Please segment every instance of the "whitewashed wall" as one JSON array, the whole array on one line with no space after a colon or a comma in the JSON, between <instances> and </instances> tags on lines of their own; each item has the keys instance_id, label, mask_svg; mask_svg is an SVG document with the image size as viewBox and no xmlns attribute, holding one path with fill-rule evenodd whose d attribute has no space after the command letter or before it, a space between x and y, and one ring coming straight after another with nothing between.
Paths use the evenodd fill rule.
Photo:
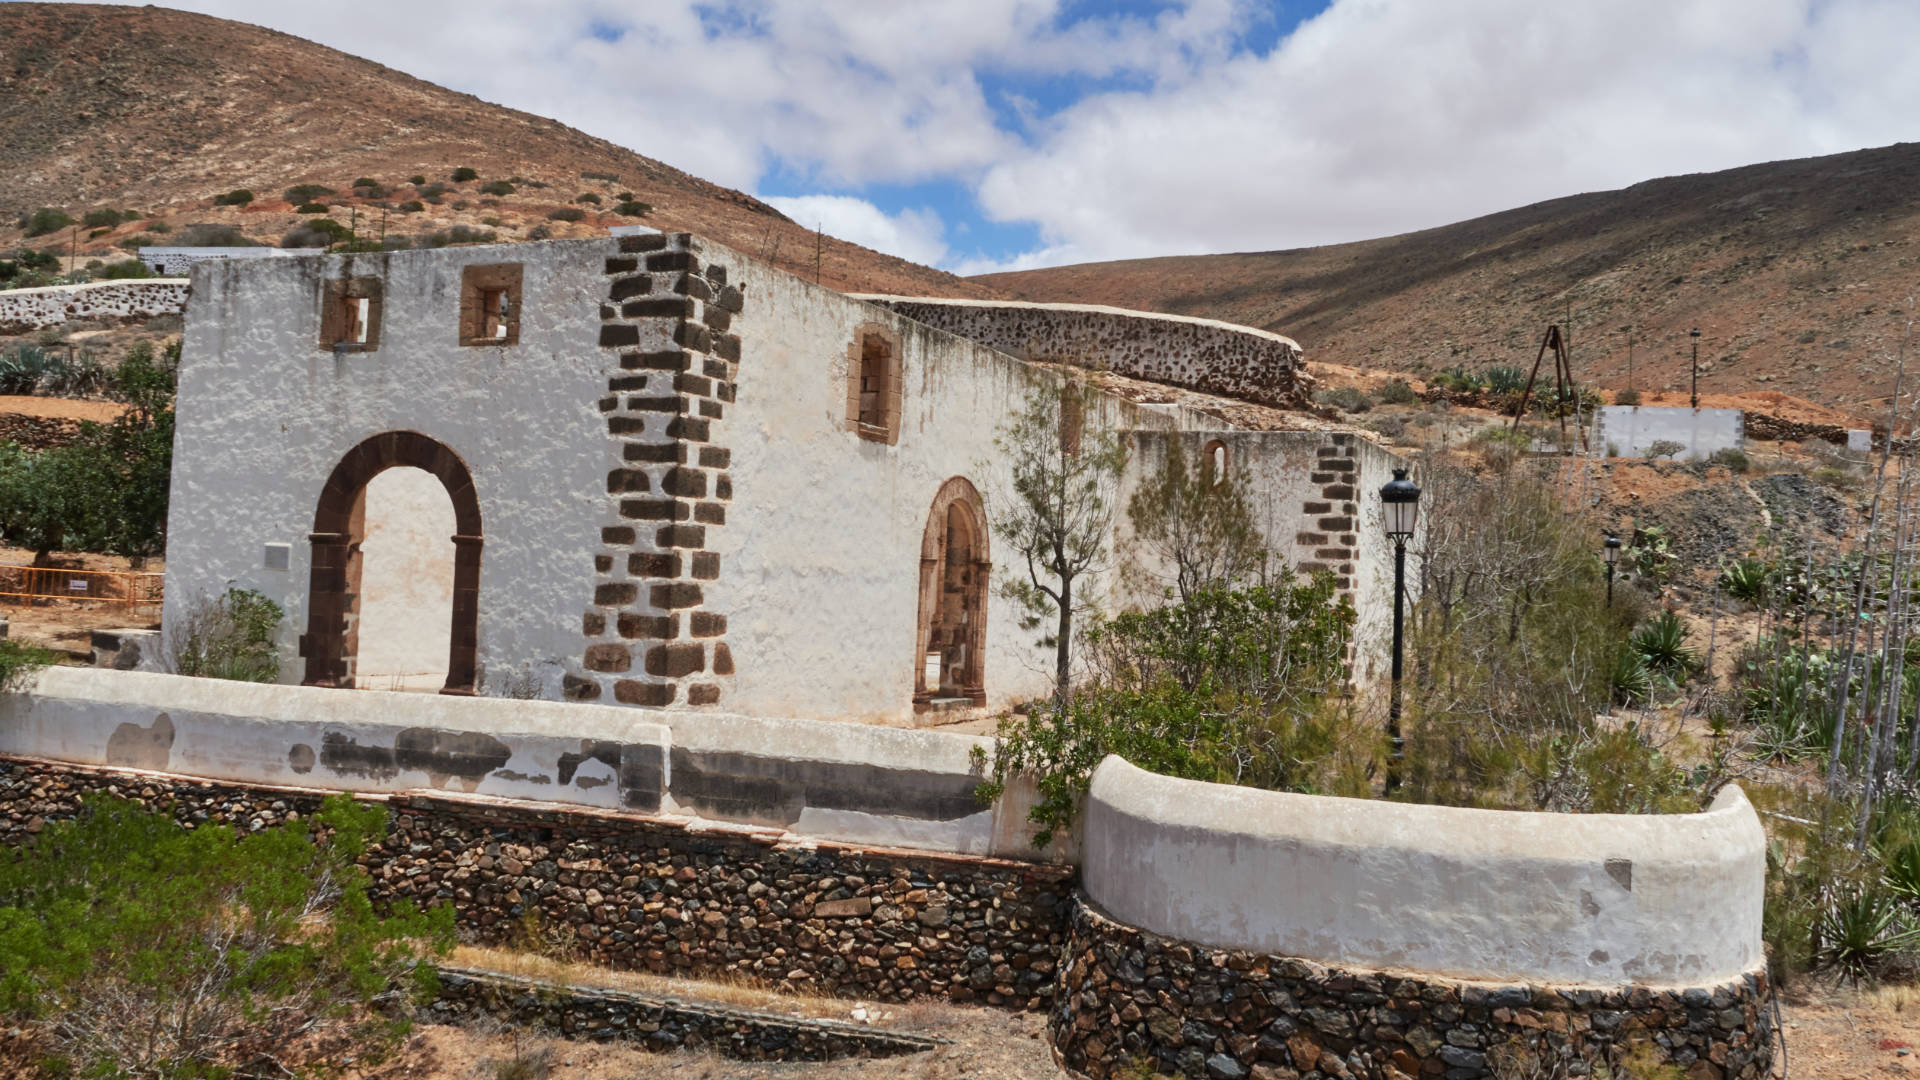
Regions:
<instances>
[{"instance_id":1,"label":"whitewashed wall","mask_svg":"<svg viewBox=\"0 0 1920 1080\"><path fill-rule=\"evenodd\" d=\"M1677 442L1685 449L1675 457L1679 460L1705 460L1718 450L1743 448L1745 441L1745 412L1734 409L1700 409L1654 406L1605 406L1598 411L1593 439L1594 447L1610 455L1630 458L1645 457L1657 442Z\"/></svg>"},{"instance_id":2,"label":"whitewashed wall","mask_svg":"<svg viewBox=\"0 0 1920 1080\"><path fill-rule=\"evenodd\" d=\"M1587 815L1510 812L1308 796L1158 777L1111 756L1095 772L1086 812L1081 878L1090 898L1122 922L1185 941L1303 958L1331 965L1406 970L1464 978L1603 986L1703 986L1738 977L1762 964L1761 923L1765 884L1765 834L1740 789L1727 787L1707 812L1688 815Z\"/></svg>"}]
</instances>

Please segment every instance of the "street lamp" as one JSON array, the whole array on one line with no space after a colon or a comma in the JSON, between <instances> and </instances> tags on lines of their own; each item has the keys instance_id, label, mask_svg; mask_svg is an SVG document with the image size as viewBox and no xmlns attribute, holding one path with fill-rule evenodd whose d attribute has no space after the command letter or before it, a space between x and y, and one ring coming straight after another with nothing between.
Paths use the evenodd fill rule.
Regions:
<instances>
[{"instance_id":1,"label":"street lamp","mask_svg":"<svg viewBox=\"0 0 1920 1080\"><path fill-rule=\"evenodd\" d=\"M1407 468L1393 469L1393 479L1380 488L1385 530L1395 549L1394 601L1391 682L1388 724L1390 754L1384 790L1390 794L1400 786L1400 768L1405 753L1401 727L1401 683L1403 671L1403 650L1402 641L1403 619L1405 547L1415 530L1421 489L1407 478Z\"/></svg>"},{"instance_id":2,"label":"street lamp","mask_svg":"<svg viewBox=\"0 0 1920 1080\"><path fill-rule=\"evenodd\" d=\"M1698 342L1702 332L1698 328L1690 329L1690 336L1692 340L1692 374L1691 407L1696 410L1699 408L1698 385Z\"/></svg>"},{"instance_id":3,"label":"street lamp","mask_svg":"<svg viewBox=\"0 0 1920 1080\"><path fill-rule=\"evenodd\" d=\"M1607 607L1611 608L1615 570L1622 546L1622 542L1617 536L1609 535L1604 540L1603 553L1606 569L1607 593Z\"/></svg>"}]
</instances>

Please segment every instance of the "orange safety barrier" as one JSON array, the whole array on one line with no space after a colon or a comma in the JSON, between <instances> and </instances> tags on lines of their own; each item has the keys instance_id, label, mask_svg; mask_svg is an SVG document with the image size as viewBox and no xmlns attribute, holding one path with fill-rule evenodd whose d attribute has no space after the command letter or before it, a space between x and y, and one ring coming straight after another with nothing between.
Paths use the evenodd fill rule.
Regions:
<instances>
[{"instance_id":1,"label":"orange safety barrier","mask_svg":"<svg viewBox=\"0 0 1920 1080\"><path fill-rule=\"evenodd\" d=\"M107 571L0 565L0 601L11 603L28 603L53 600L87 601L131 607L161 604L163 575L159 573L128 571Z\"/></svg>"}]
</instances>

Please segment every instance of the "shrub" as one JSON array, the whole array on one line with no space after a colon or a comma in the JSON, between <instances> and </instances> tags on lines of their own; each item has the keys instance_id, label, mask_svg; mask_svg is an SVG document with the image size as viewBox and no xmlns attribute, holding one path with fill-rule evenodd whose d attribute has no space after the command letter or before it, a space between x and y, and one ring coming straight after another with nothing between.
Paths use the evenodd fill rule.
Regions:
<instances>
[{"instance_id":1,"label":"shrub","mask_svg":"<svg viewBox=\"0 0 1920 1080\"><path fill-rule=\"evenodd\" d=\"M352 184L353 188L372 188L381 186L378 180L368 177L362 177L354 180Z\"/></svg>"},{"instance_id":2,"label":"shrub","mask_svg":"<svg viewBox=\"0 0 1920 1080\"><path fill-rule=\"evenodd\" d=\"M1642 398L1640 393L1637 389L1627 388L1614 393L1612 403L1621 406L1637 406L1641 404Z\"/></svg>"},{"instance_id":3,"label":"shrub","mask_svg":"<svg viewBox=\"0 0 1920 1080\"><path fill-rule=\"evenodd\" d=\"M1770 569L1766 563L1753 558L1743 558L1726 567L1720 577L1720 584L1734 600L1757 605L1765 599Z\"/></svg>"},{"instance_id":4,"label":"shrub","mask_svg":"<svg viewBox=\"0 0 1920 1080\"><path fill-rule=\"evenodd\" d=\"M1419 397L1405 380L1396 378L1388 381L1379 391L1380 403L1394 405L1408 405L1418 403Z\"/></svg>"},{"instance_id":5,"label":"shrub","mask_svg":"<svg viewBox=\"0 0 1920 1080\"><path fill-rule=\"evenodd\" d=\"M528 240L536 241L550 239L552 236L552 231L547 225L542 224L534 227L528 231L527 236Z\"/></svg>"},{"instance_id":6,"label":"shrub","mask_svg":"<svg viewBox=\"0 0 1920 1080\"><path fill-rule=\"evenodd\" d=\"M110 229L120 224L123 219L120 212L111 209L89 211L83 215L82 224L86 227L92 229Z\"/></svg>"},{"instance_id":7,"label":"shrub","mask_svg":"<svg viewBox=\"0 0 1920 1080\"><path fill-rule=\"evenodd\" d=\"M651 204L624 197L615 207L615 213L629 217L645 217L651 212L652 208Z\"/></svg>"},{"instance_id":8,"label":"shrub","mask_svg":"<svg viewBox=\"0 0 1920 1080\"><path fill-rule=\"evenodd\" d=\"M0 693L9 693L21 689L37 672L53 664L56 658L52 652L12 639L0 639Z\"/></svg>"},{"instance_id":9,"label":"shrub","mask_svg":"<svg viewBox=\"0 0 1920 1080\"><path fill-rule=\"evenodd\" d=\"M369 199L379 199L385 197L388 193L384 186L376 182L363 183L356 181L354 188L354 195Z\"/></svg>"},{"instance_id":10,"label":"shrub","mask_svg":"<svg viewBox=\"0 0 1920 1080\"><path fill-rule=\"evenodd\" d=\"M318 218L287 233L281 240L282 248L308 248L327 247L348 237L348 229L328 218Z\"/></svg>"},{"instance_id":11,"label":"shrub","mask_svg":"<svg viewBox=\"0 0 1920 1080\"><path fill-rule=\"evenodd\" d=\"M296 213L301 214L325 214L329 212L329 208L326 204L315 202L308 202L299 205L296 209Z\"/></svg>"},{"instance_id":12,"label":"shrub","mask_svg":"<svg viewBox=\"0 0 1920 1080\"><path fill-rule=\"evenodd\" d=\"M478 189L481 194L496 196L506 196L514 194L516 189L511 182L503 180L495 180L482 185Z\"/></svg>"},{"instance_id":13,"label":"shrub","mask_svg":"<svg viewBox=\"0 0 1920 1080\"><path fill-rule=\"evenodd\" d=\"M1354 387L1342 387L1320 391L1315 394L1315 400L1321 404L1334 406L1350 413L1359 413L1367 411L1372 407L1372 402L1364 392Z\"/></svg>"},{"instance_id":14,"label":"shrub","mask_svg":"<svg viewBox=\"0 0 1920 1080\"><path fill-rule=\"evenodd\" d=\"M1501 365L1488 368L1484 375L1485 384L1490 391L1497 394L1517 394L1526 388L1527 373L1518 367Z\"/></svg>"},{"instance_id":15,"label":"shrub","mask_svg":"<svg viewBox=\"0 0 1920 1080\"><path fill-rule=\"evenodd\" d=\"M1809 476L1817 482L1843 492L1850 492L1860 487L1860 478L1850 469L1831 466L1824 466L1814 470Z\"/></svg>"},{"instance_id":16,"label":"shrub","mask_svg":"<svg viewBox=\"0 0 1920 1080\"><path fill-rule=\"evenodd\" d=\"M624 191L615 196L616 202L625 202L634 200L638 197L632 191Z\"/></svg>"},{"instance_id":17,"label":"shrub","mask_svg":"<svg viewBox=\"0 0 1920 1080\"><path fill-rule=\"evenodd\" d=\"M385 830L387 810L339 795L327 799L313 822L298 818L244 835L234 826L208 822L187 830L174 821L173 807L151 807L110 793L86 795L76 818L49 823L37 837L0 855L0 1008L36 1033L64 1064L61 1075L179 1080L258 1074L265 1061L281 1076L278 1060L296 1040L317 1047L319 1074L344 1072L344 1061L377 1062L408 1028L373 1005L399 987L420 1003L430 999L437 985L429 960L451 949L454 915L449 904L424 913L406 900L382 917L376 913L355 861Z\"/></svg>"},{"instance_id":18,"label":"shrub","mask_svg":"<svg viewBox=\"0 0 1920 1080\"><path fill-rule=\"evenodd\" d=\"M115 245L122 249L131 251L150 246L155 246L158 242L158 238L152 234L142 233L122 239Z\"/></svg>"},{"instance_id":19,"label":"shrub","mask_svg":"<svg viewBox=\"0 0 1920 1080\"><path fill-rule=\"evenodd\" d=\"M212 202L216 205L237 206L247 205L254 201L255 195L251 190L242 188L215 196Z\"/></svg>"},{"instance_id":20,"label":"shrub","mask_svg":"<svg viewBox=\"0 0 1920 1080\"><path fill-rule=\"evenodd\" d=\"M1657 461L1663 458L1671 459L1682 453L1686 452L1687 448L1684 443L1670 440L1657 440L1648 447L1644 455L1648 460Z\"/></svg>"},{"instance_id":21,"label":"shrub","mask_svg":"<svg viewBox=\"0 0 1920 1080\"><path fill-rule=\"evenodd\" d=\"M463 244L494 243L497 239L495 232L476 230L464 225L455 225L447 232L437 232L426 238L423 246L434 248Z\"/></svg>"},{"instance_id":22,"label":"shrub","mask_svg":"<svg viewBox=\"0 0 1920 1080\"><path fill-rule=\"evenodd\" d=\"M571 207L564 207L553 210L547 215L548 219L570 222L579 222L585 218L585 212L577 208Z\"/></svg>"},{"instance_id":23,"label":"shrub","mask_svg":"<svg viewBox=\"0 0 1920 1080\"><path fill-rule=\"evenodd\" d=\"M156 221L147 226L148 230L154 233L165 235L174 231L172 225L165 221Z\"/></svg>"},{"instance_id":24,"label":"shrub","mask_svg":"<svg viewBox=\"0 0 1920 1080\"><path fill-rule=\"evenodd\" d=\"M1094 769L1109 752L1164 775L1293 790L1318 790L1327 783L1326 767L1340 747L1339 717L1321 708L1324 696L1338 689L1345 675L1343 651L1355 614L1344 598L1336 599L1330 574L1303 581L1286 572L1268 584L1239 589L1203 588L1187 600L1097 623L1087 634L1100 675L1063 704L1051 700L1027 716L1003 717L997 732L988 780L979 791L984 802L997 798L1010 778L1023 773L1035 776L1041 798L1028 817L1037 830L1032 843L1042 847L1074 820ZM975 760L987 767L986 752L975 749Z\"/></svg>"},{"instance_id":25,"label":"shrub","mask_svg":"<svg viewBox=\"0 0 1920 1080\"><path fill-rule=\"evenodd\" d=\"M219 599L196 598L169 644L171 668L175 674L241 681L269 683L278 681L280 665L276 639L284 613L275 602L255 590L231 587Z\"/></svg>"},{"instance_id":26,"label":"shrub","mask_svg":"<svg viewBox=\"0 0 1920 1080\"><path fill-rule=\"evenodd\" d=\"M576 198L576 202L591 204L597 206L602 204L602 198L597 194L589 192L590 193L583 193Z\"/></svg>"},{"instance_id":27,"label":"shrub","mask_svg":"<svg viewBox=\"0 0 1920 1080\"><path fill-rule=\"evenodd\" d=\"M451 174L452 181L456 183L469 182L477 179L478 175L476 170L470 167L458 167Z\"/></svg>"},{"instance_id":28,"label":"shrub","mask_svg":"<svg viewBox=\"0 0 1920 1080\"><path fill-rule=\"evenodd\" d=\"M418 200L411 200L400 204L398 209L403 213L415 213L424 212L425 208L424 203Z\"/></svg>"},{"instance_id":29,"label":"shrub","mask_svg":"<svg viewBox=\"0 0 1920 1080\"><path fill-rule=\"evenodd\" d=\"M284 191L285 201L296 205L310 203L322 196L335 194L334 190L318 184L309 183L293 186Z\"/></svg>"},{"instance_id":30,"label":"shrub","mask_svg":"<svg viewBox=\"0 0 1920 1080\"><path fill-rule=\"evenodd\" d=\"M212 247L242 247L259 246L233 226L216 224L192 224L183 228L173 242L179 246Z\"/></svg>"},{"instance_id":31,"label":"shrub","mask_svg":"<svg viewBox=\"0 0 1920 1080\"><path fill-rule=\"evenodd\" d=\"M1682 679L1700 666L1697 651L1686 644L1691 632L1673 611L1665 610L1652 620L1635 630L1631 638L1632 647L1643 659L1650 670L1677 680Z\"/></svg>"},{"instance_id":32,"label":"shrub","mask_svg":"<svg viewBox=\"0 0 1920 1080\"><path fill-rule=\"evenodd\" d=\"M414 175L409 178L409 183L417 187L427 183L427 178L423 175Z\"/></svg>"},{"instance_id":33,"label":"shrub","mask_svg":"<svg viewBox=\"0 0 1920 1080\"><path fill-rule=\"evenodd\" d=\"M1744 452L1736 448L1724 448L1711 454L1708 460L1710 464L1722 466L1737 474L1747 473L1751 468L1751 461Z\"/></svg>"},{"instance_id":34,"label":"shrub","mask_svg":"<svg viewBox=\"0 0 1920 1080\"><path fill-rule=\"evenodd\" d=\"M29 238L45 235L67 228L73 224L73 219L63 211L52 208L42 208L29 215L24 223L24 235Z\"/></svg>"},{"instance_id":35,"label":"shrub","mask_svg":"<svg viewBox=\"0 0 1920 1080\"><path fill-rule=\"evenodd\" d=\"M502 225L502 219L496 216L489 215L481 217L481 223L486 226L496 228Z\"/></svg>"},{"instance_id":36,"label":"shrub","mask_svg":"<svg viewBox=\"0 0 1920 1080\"><path fill-rule=\"evenodd\" d=\"M103 266L95 276L104 280L139 279L157 276L146 264L137 258L117 261Z\"/></svg>"}]
</instances>

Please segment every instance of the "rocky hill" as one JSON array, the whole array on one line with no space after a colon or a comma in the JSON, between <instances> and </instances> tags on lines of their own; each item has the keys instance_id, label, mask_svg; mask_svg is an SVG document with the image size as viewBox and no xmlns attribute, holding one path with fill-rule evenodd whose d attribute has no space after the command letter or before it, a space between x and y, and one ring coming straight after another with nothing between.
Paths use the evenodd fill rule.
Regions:
<instances>
[{"instance_id":1,"label":"rocky hill","mask_svg":"<svg viewBox=\"0 0 1920 1080\"><path fill-rule=\"evenodd\" d=\"M1891 392L1894 353L1920 282L1920 143L1648 181L1625 189L1553 200L1444 227L1376 240L1288 251L1130 260L985 276L976 280L1029 300L1101 303L1229 320L1292 335L1315 360L1416 373L1499 364L1530 365L1547 322L1571 319L1573 356L1578 376L1611 388L1688 389L1691 328L1700 328L1701 393L1779 390L1855 411Z\"/></svg>"},{"instance_id":2,"label":"rocky hill","mask_svg":"<svg viewBox=\"0 0 1920 1080\"><path fill-rule=\"evenodd\" d=\"M82 258L110 256L115 246L143 234L162 238L195 224L230 225L249 239L272 243L310 219L281 197L294 184L331 187L329 216L370 236L385 211L387 234L424 238L458 225L519 240L540 229L553 236L592 235L635 219L611 212L622 193L653 206L645 224L700 233L809 277L815 276L816 235L759 201L547 119L494 105L299 38L238 22L156 8L70 4L0 3L0 250L21 242L27 213L52 206L80 221L86 211L134 209L145 216L95 236L85 227L76 236ZM826 236L820 240L819 279L845 290L989 296L992 289ZM214 206L213 197L242 187L258 196L245 207ZM379 194L354 193L352 184L363 177L381 181ZM510 195L481 193L480 183L512 180ZM56 242L62 254L75 235L66 231L30 243ZM473 168L479 180L451 185L452 171ZM416 174L449 189L437 193L406 181ZM582 210L578 223L550 218L551 212Z\"/></svg>"}]
</instances>

